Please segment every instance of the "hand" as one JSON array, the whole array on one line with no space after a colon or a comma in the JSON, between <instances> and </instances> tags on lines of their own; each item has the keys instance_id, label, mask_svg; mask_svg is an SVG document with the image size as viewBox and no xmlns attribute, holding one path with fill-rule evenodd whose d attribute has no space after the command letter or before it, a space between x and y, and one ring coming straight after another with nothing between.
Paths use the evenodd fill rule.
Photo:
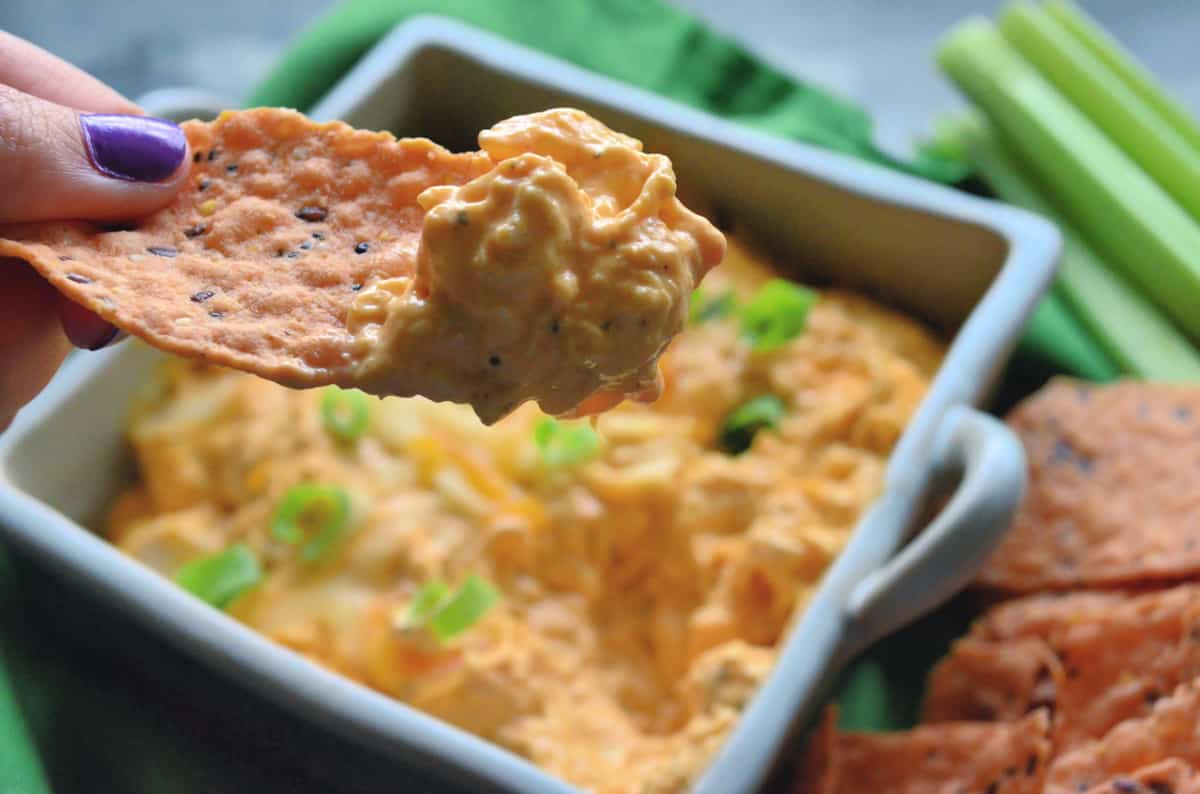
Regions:
<instances>
[{"instance_id":1,"label":"hand","mask_svg":"<svg viewBox=\"0 0 1200 794\"><path fill-rule=\"evenodd\" d=\"M147 214L166 204L184 184L190 167L187 139L175 124L143 116L135 105L94 78L29 43L0 31L0 236L4 224L51 220L128 220ZM16 412L45 386L72 346L96 350L112 342L117 330L82 307L61 296L21 260L0 257L0 432L9 425Z\"/></svg>"}]
</instances>

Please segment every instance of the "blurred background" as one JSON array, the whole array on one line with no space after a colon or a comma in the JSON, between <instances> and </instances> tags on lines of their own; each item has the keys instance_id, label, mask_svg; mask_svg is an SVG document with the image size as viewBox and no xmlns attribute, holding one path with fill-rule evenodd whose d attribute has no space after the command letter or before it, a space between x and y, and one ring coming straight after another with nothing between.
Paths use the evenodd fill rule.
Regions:
<instances>
[{"instance_id":1,"label":"blurred background","mask_svg":"<svg viewBox=\"0 0 1200 794\"><path fill-rule=\"evenodd\" d=\"M0 28L28 39L86 69L131 97L165 86L205 88L230 101L238 101L264 75L294 35L334 5L330 0L290 0L286 3L231 0L0 0ZM884 0L842 0L836 3L804 0L672 0L780 68L864 104L876 120L879 144L894 152L904 151L914 137L926 132L935 112L959 106L957 97L931 63L933 44L945 30L971 12L995 13L999 0L920 0L914 4ZM1200 37L1200 4L1194 0L1081 0L1080 4L1132 49L1189 108L1200 112L1200 74L1194 45Z\"/></svg>"}]
</instances>

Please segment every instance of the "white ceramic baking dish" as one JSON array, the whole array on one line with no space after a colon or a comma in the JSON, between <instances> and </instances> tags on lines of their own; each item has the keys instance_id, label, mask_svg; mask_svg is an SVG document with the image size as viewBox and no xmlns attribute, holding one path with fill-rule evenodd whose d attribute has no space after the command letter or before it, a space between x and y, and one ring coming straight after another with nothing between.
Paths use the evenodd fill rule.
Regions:
<instances>
[{"instance_id":1,"label":"white ceramic baking dish","mask_svg":"<svg viewBox=\"0 0 1200 794\"><path fill-rule=\"evenodd\" d=\"M747 794L758 790L821 704L836 674L857 651L944 601L967 582L1008 525L1025 485L1022 448L1004 425L979 410L1023 325L1052 276L1060 240L1053 227L1038 217L827 152L769 137L606 79L447 20L423 17L395 29L328 94L311 115L438 140L456 148L475 148L474 133L507 116L562 105L578 106L672 158L682 185L711 199L806 281L859 288L930 323L955 340L929 394L891 457L885 490L866 515L790 636L773 673L750 704L735 731L693 790L705 794ZM407 768L477 791L565 794L576 790L522 759L321 668L270 642L134 562L89 531L129 471L121 426L129 399L161 354L128 343L100 353L78 355L0 439L0 523L7 540L185 652L290 711ZM931 500L950 498L925 527L918 525Z\"/></svg>"}]
</instances>

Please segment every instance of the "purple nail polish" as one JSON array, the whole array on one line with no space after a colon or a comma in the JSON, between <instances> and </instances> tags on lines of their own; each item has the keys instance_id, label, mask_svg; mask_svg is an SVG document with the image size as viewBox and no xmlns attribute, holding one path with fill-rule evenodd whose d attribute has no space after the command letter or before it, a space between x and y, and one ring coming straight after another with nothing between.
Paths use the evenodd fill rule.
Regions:
<instances>
[{"instance_id":1,"label":"purple nail polish","mask_svg":"<svg viewBox=\"0 0 1200 794\"><path fill-rule=\"evenodd\" d=\"M117 341L118 333L118 329L114 326L102 334L96 341L89 345L87 349L93 351L97 351L102 349Z\"/></svg>"},{"instance_id":2,"label":"purple nail polish","mask_svg":"<svg viewBox=\"0 0 1200 794\"><path fill-rule=\"evenodd\" d=\"M155 182L165 180L173 174L184 158L187 150L187 142L182 130L175 124L167 120L143 116L107 114L80 114L80 123L84 143L91 161L96 169L108 176L128 181Z\"/></svg>"}]
</instances>

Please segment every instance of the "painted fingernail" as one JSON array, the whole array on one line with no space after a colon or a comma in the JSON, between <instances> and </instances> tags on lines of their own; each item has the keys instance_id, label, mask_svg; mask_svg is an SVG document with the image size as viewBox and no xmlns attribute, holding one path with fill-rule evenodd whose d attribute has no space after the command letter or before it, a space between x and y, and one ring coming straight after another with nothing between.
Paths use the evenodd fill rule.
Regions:
<instances>
[{"instance_id":1,"label":"painted fingernail","mask_svg":"<svg viewBox=\"0 0 1200 794\"><path fill-rule=\"evenodd\" d=\"M143 116L108 114L80 114L80 124L84 143L93 166L107 176L128 181L157 182L169 178L180 165L186 155L187 141L179 126L167 120Z\"/></svg>"},{"instance_id":2,"label":"painted fingernail","mask_svg":"<svg viewBox=\"0 0 1200 794\"><path fill-rule=\"evenodd\" d=\"M100 334L92 340L90 344L86 345L86 349L93 351L99 350L108 346L116 341L118 334L118 329L114 326Z\"/></svg>"}]
</instances>

